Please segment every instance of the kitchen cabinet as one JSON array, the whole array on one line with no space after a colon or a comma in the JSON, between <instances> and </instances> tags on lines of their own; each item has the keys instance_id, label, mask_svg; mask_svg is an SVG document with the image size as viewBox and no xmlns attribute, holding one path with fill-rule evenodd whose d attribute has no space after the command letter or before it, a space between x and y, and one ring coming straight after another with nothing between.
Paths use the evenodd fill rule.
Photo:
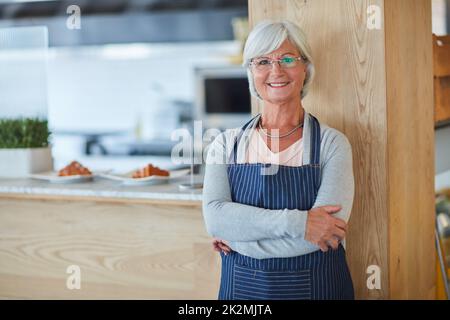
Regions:
<instances>
[{"instance_id":1,"label":"kitchen cabinet","mask_svg":"<svg viewBox=\"0 0 450 320\"><path fill-rule=\"evenodd\" d=\"M51 184L25 179L0 179L0 298L65 299L217 299L220 272L219 255L212 249L211 240L205 229L201 209L201 191L179 191L178 182L160 185L124 187L116 184L112 181L98 180L91 183L65 185ZM80 289L69 289L69 283L74 267L79 267Z\"/></svg>"},{"instance_id":2,"label":"kitchen cabinet","mask_svg":"<svg viewBox=\"0 0 450 320\"><path fill-rule=\"evenodd\" d=\"M436 124L450 121L450 36L437 36L433 34L433 59L434 81L434 92L435 118Z\"/></svg>"}]
</instances>

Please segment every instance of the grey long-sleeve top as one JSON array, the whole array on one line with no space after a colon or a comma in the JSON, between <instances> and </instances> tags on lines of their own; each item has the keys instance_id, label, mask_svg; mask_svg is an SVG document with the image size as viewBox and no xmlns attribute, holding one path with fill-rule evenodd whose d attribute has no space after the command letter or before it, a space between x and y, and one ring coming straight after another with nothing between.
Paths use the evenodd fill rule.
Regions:
<instances>
[{"instance_id":1,"label":"grey long-sleeve top","mask_svg":"<svg viewBox=\"0 0 450 320\"><path fill-rule=\"evenodd\" d=\"M310 253L320 249L318 246L304 239L308 211L293 209L270 210L238 203L232 201L227 171L227 165L235 140L241 129L237 128L220 133L211 144L208 149L205 172L203 194L203 215L207 231L212 236L228 241L232 249L244 255L259 259L266 258L297 256ZM321 184L313 208L328 205L339 205L343 208L334 216L348 222L352 208L354 193L354 182L351 145L343 133L320 122L321 132L320 154L321 176ZM259 114L244 132L237 149L237 163L245 163L247 149L250 135L255 132L255 128L260 116ZM310 163L310 130L309 113L305 112L305 117L303 135L303 165Z\"/></svg>"}]
</instances>

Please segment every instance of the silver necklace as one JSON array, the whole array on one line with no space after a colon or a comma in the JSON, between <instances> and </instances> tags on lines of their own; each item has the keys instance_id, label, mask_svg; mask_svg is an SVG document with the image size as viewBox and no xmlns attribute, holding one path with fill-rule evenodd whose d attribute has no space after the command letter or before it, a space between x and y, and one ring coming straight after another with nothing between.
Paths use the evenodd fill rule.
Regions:
<instances>
[{"instance_id":1,"label":"silver necklace","mask_svg":"<svg viewBox=\"0 0 450 320\"><path fill-rule=\"evenodd\" d=\"M289 136L295 132L298 129L303 127L303 123L301 123L294 128L288 132L282 135L274 135L270 134L267 132L265 130L262 126L261 122L261 118L260 117L258 124L259 129L261 129L262 133L267 137L274 139L274 138L276 139L283 138Z\"/></svg>"}]
</instances>

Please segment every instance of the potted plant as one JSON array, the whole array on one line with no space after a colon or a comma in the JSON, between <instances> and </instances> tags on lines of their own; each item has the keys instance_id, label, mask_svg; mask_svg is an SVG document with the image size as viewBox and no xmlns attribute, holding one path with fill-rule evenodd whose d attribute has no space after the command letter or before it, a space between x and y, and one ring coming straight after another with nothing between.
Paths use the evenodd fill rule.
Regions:
<instances>
[{"instance_id":1,"label":"potted plant","mask_svg":"<svg viewBox=\"0 0 450 320\"><path fill-rule=\"evenodd\" d=\"M50 134L47 120L35 118L20 118L18 119L0 119L0 177L25 177L32 173L47 171L53 170L53 161L49 144L49 138Z\"/></svg>"}]
</instances>

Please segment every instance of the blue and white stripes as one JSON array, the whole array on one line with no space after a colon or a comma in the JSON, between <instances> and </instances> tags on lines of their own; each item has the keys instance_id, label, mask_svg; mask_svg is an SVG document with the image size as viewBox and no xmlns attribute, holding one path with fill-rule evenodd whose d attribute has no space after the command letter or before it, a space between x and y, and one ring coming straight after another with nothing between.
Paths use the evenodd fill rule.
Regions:
<instances>
[{"instance_id":1,"label":"blue and white stripes","mask_svg":"<svg viewBox=\"0 0 450 320\"><path fill-rule=\"evenodd\" d=\"M221 254L222 260L222 272L219 299L327 299L354 299L352 280L347 266L344 249L341 244L337 250L330 250L325 253L319 250L312 253L296 257L282 258L256 259L233 252L227 255ZM311 209L315 201L320 184L320 125L316 118L310 116L311 141L310 164L297 167L279 165L275 174L261 174L272 164L258 164L236 163L237 146L242 135L237 136L231 156L231 163L227 166L232 199L235 202L268 209L292 209L307 210ZM255 117L242 128L241 133L246 129Z\"/></svg>"}]
</instances>

